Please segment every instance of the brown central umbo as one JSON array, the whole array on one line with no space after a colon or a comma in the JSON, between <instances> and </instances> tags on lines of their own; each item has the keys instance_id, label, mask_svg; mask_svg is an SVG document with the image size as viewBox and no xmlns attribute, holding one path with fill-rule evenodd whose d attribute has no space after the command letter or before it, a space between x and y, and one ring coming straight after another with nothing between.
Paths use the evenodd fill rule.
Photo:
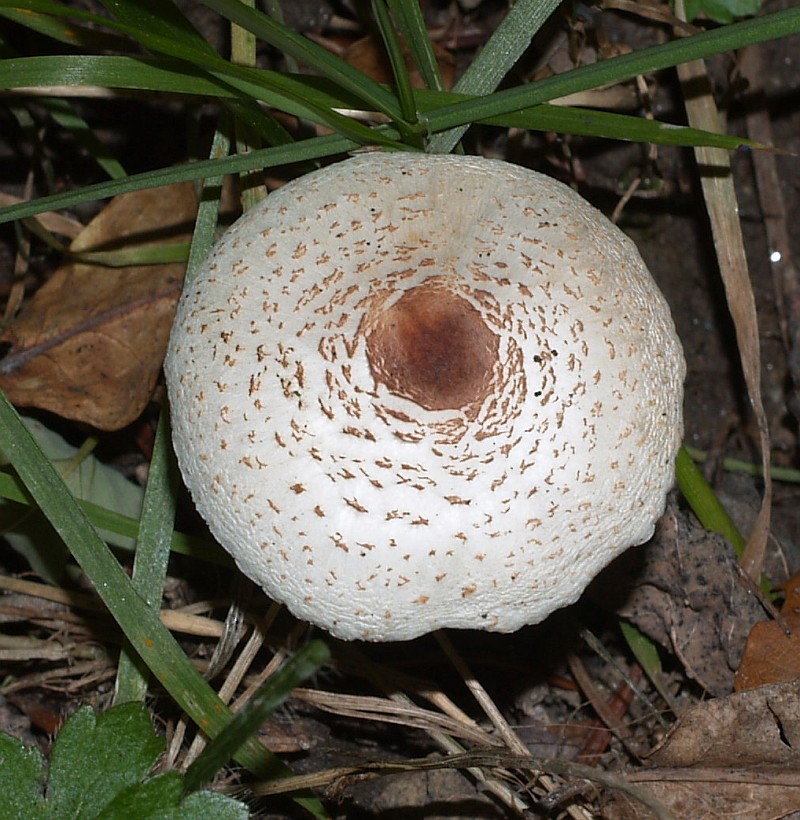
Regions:
<instances>
[{"instance_id":1,"label":"brown central umbo","mask_svg":"<svg viewBox=\"0 0 800 820\"><path fill-rule=\"evenodd\" d=\"M411 400L429 410L457 409L472 406L483 401L491 387L492 371L498 355L499 338L487 327L480 314L469 302L437 283L426 283L408 291L378 317L366 340L368 358L373 378L394 394Z\"/></svg>"}]
</instances>

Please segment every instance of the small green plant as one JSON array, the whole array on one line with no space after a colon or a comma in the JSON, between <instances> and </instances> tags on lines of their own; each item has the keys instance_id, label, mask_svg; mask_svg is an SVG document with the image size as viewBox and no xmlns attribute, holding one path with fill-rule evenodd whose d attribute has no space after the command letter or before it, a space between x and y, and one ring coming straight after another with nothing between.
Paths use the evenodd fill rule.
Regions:
<instances>
[{"instance_id":1,"label":"small green plant","mask_svg":"<svg viewBox=\"0 0 800 820\"><path fill-rule=\"evenodd\" d=\"M149 818L189 820L212 817L221 820L237 820L248 817L248 809L243 803L212 791L190 791L186 786L186 778L175 770L152 775L153 769L164 749L164 741L154 733L146 707L140 702L128 702L99 715L89 706L82 707L63 726L54 744L48 767L40 751L7 734L0 733L0 816L8 820L72 818L111 820L115 818Z\"/></svg>"},{"instance_id":2,"label":"small green plant","mask_svg":"<svg viewBox=\"0 0 800 820\"><path fill-rule=\"evenodd\" d=\"M762 4L761 0L686 0L685 5L686 19L691 21L703 14L713 21L721 23L729 23L736 19L757 14Z\"/></svg>"}]
</instances>

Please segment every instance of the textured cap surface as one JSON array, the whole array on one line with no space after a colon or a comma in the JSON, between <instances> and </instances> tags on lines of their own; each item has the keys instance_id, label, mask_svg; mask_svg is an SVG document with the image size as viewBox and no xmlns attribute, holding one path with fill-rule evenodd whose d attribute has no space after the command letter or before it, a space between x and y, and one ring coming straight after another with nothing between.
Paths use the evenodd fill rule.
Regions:
<instances>
[{"instance_id":1,"label":"textured cap surface","mask_svg":"<svg viewBox=\"0 0 800 820\"><path fill-rule=\"evenodd\" d=\"M650 538L674 477L673 464L682 433L683 358L668 309L632 242L570 188L539 174L504 162L467 157L374 153L357 156L289 183L237 221L213 251L181 300L165 364L179 465L200 513L243 571L295 614L345 639L402 640L445 626L510 632L576 600L592 578L619 553Z\"/></svg>"}]
</instances>

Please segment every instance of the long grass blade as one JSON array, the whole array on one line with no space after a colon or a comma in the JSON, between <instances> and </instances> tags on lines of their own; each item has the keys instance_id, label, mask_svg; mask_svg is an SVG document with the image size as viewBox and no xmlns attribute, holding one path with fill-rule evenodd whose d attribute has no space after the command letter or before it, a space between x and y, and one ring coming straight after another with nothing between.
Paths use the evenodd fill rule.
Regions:
<instances>
[{"instance_id":1,"label":"long grass blade","mask_svg":"<svg viewBox=\"0 0 800 820\"><path fill-rule=\"evenodd\" d=\"M172 450L169 417L165 403L160 413L149 471L131 580L134 588L154 612L159 612L166 578L176 506L176 489L179 481L177 466ZM115 703L144 699L148 688L149 670L127 639L123 644L118 664Z\"/></svg>"},{"instance_id":2,"label":"long grass blade","mask_svg":"<svg viewBox=\"0 0 800 820\"><path fill-rule=\"evenodd\" d=\"M227 725L231 712L198 673L171 634L162 624L157 613L138 593L118 562L99 536L50 462L45 458L4 393L0 390L0 447L34 499L93 583L98 594L138 654L169 693L207 735L214 737ZM260 777L270 779L291 774L285 765L256 740L251 738L237 753L237 760ZM316 798L297 797L298 801L319 817L325 815Z\"/></svg>"},{"instance_id":3,"label":"long grass blade","mask_svg":"<svg viewBox=\"0 0 800 820\"><path fill-rule=\"evenodd\" d=\"M478 96L487 95L495 90L501 81L530 45L535 34L559 4L560 0L517 0L481 51L471 63L456 84L453 91ZM443 133L437 133L430 141L428 150L434 153L448 153L456 146L468 128L468 120L454 128Z\"/></svg>"},{"instance_id":4,"label":"long grass blade","mask_svg":"<svg viewBox=\"0 0 800 820\"><path fill-rule=\"evenodd\" d=\"M362 100L368 110L379 111L394 120L402 119L402 112L395 95L341 59L276 20L235 0L199 0L202 4L216 11L243 28L248 30L283 53L292 56L302 64L311 68Z\"/></svg>"}]
</instances>

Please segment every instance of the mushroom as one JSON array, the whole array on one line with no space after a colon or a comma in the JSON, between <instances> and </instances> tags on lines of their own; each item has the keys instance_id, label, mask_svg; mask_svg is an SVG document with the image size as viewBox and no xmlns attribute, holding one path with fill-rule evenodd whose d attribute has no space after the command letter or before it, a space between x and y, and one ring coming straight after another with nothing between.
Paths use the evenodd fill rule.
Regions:
<instances>
[{"instance_id":1,"label":"mushroom","mask_svg":"<svg viewBox=\"0 0 800 820\"><path fill-rule=\"evenodd\" d=\"M238 220L216 246L181 298L165 364L179 466L201 516L244 573L296 615L344 639L405 640L446 626L511 632L577 600L593 577L619 553L650 538L674 478L674 461L682 436L683 356L667 306L631 240L573 191L548 177L498 160L438 155L364 153L288 183Z\"/></svg>"}]
</instances>

